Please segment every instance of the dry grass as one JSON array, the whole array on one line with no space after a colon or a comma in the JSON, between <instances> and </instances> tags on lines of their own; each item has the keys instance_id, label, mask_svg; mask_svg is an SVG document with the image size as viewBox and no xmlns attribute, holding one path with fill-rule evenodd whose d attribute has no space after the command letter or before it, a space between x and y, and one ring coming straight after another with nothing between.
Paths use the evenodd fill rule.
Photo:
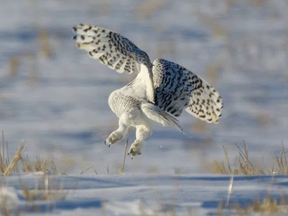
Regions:
<instances>
[{"instance_id":1,"label":"dry grass","mask_svg":"<svg viewBox=\"0 0 288 216\"><path fill-rule=\"evenodd\" d=\"M287 213L288 211L288 205L287 198L283 193L280 197L279 201L278 202L276 197L273 198L270 194L271 187L268 187L266 196L264 199L258 198L255 199L248 203L241 203L237 202L237 201L230 205L230 197L232 193L233 189L234 176L232 173L231 178L228 187L228 192L227 197L226 208L232 210L234 213L236 210L236 215L247 215L252 212L263 213L267 214L268 213L272 214L279 213ZM218 201L218 206L216 211L217 215L226 215L224 214L223 213L223 208L224 204L222 200ZM273 174L271 182L273 182L274 178Z\"/></svg>"},{"instance_id":2,"label":"dry grass","mask_svg":"<svg viewBox=\"0 0 288 216\"><path fill-rule=\"evenodd\" d=\"M19 212L19 210L12 196L7 195L7 187L6 187L1 184L0 189L0 215L7 216L14 215L12 216L20 215ZM13 214L10 213L13 212Z\"/></svg>"},{"instance_id":3,"label":"dry grass","mask_svg":"<svg viewBox=\"0 0 288 216\"><path fill-rule=\"evenodd\" d=\"M8 142L5 142L4 132L2 132L2 144L0 147L0 173L3 173L4 176L8 176L14 171L18 172L18 162L21 158L21 156L26 148L26 147L22 142L20 145L14 155L14 156L10 162L8 147Z\"/></svg>"},{"instance_id":4,"label":"dry grass","mask_svg":"<svg viewBox=\"0 0 288 216\"><path fill-rule=\"evenodd\" d=\"M164 7L166 3L164 0L156 0L158 1L152 0L148 0L141 2L137 7L135 13L137 17L144 19L150 18L156 11Z\"/></svg>"},{"instance_id":5,"label":"dry grass","mask_svg":"<svg viewBox=\"0 0 288 216\"><path fill-rule=\"evenodd\" d=\"M152 174L159 174L159 170L158 170L157 166L153 165L149 166L147 168L147 173Z\"/></svg>"},{"instance_id":6,"label":"dry grass","mask_svg":"<svg viewBox=\"0 0 288 216\"><path fill-rule=\"evenodd\" d=\"M221 70L222 70L224 63L220 61L216 62L214 62L209 65L206 69L206 75L209 80L210 83L212 84L216 83L219 79L220 77L219 75Z\"/></svg>"},{"instance_id":7,"label":"dry grass","mask_svg":"<svg viewBox=\"0 0 288 216\"><path fill-rule=\"evenodd\" d=\"M20 61L21 57L19 56L11 56L9 59L9 76L13 76L17 75L19 69Z\"/></svg>"},{"instance_id":8,"label":"dry grass","mask_svg":"<svg viewBox=\"0 0 288 216\"><path fill-rule=\"evenodd\" d=\"M278 202L277 199L272 197L268 191L264 199L257 198L253 200L252 201L252 202L248 204L240 205L240 203L235 203L228 207L229 210L235 211L236 215L247 215L250 213L255 212L253 213L267 214L286 213L287 215L288 209L288 202L287 198L283 195L280 196L280 200ZM216 214L219 215L227 215L223 213L223 201L219 201L217 210Z\"/></svg>"},{"instance_id":9,"label":"dry grass","mask_svg":"<svg viewBox=\"0 0 288 216\"><path fill-rule=\"evenodd\" d=\"M50 45L49 41L50 36L48 31L46 30L40 29L42 30L39 30L38 34L38 38L40 50L43 55L48 58L52 56L53 51L51 46Z\"/></svg>"},{"instance_id":10,"label":"dry grass","mask_svg":"<svg viewBox=\"0 0 288 216\"><path fill-rule=\"evenodd\" d=\"M52 177L46 176L48 175L42 175L44 176L40 179L40 183L37 182L34 189L29 188L29 186L22 184L22 194L24 198L30 201L41 200L49 201L53 201L64 200L68 194L68 192L64 190L64 183L62 182L57 182L57 184L55 184L55 182Z\"/></svg>"},{"instance_id":11,"label":"dry grass","mask_svg":"<svg viewBox=\"0 0 288 216\"><path fill-rule=\"evenodd\" d=\"M25 159L23 156L24 151L26 150L26 146L23 141L21 143L16 151L12 160L10 160L9 155L8 146L8 142L6 142L4 137L4 133L2 131L2 144L0 147L0 173L3 173L4 176L8 176L12 173L30 172L32 173L37 172L41 172L44 174L65 174L67 170L63 172L57 169L56 165L54 161L55 160L49 160L47 155L44 159L43 158L42 160L40 156L37 156L35 161L29 159L28 156Z\"/></svg>"},{"instance_id":12,"label":"dry grass","mask_svg":"<svg viewBox=\"0 0 288 216\"><path fill-rule=\"evenodd\" d=\"M109 163L107 163L105 169L107 174L109 175L110 174L110 170Z\"/></svg>"},{"instance_id":13,"label":"dry grass","mask_svg":"<svg viewBox=\"0 0 288 216\"><path fill-rule=\"evenodd\" d=\"M89 14L92 16L97 17L108 15L111 13L111 6L112 6L110 2L106 0L102 0L100 3L99 0L96 4L96 2L91 3L91 6L89 10Z\"/></svg>"},{"instance_id":14,"label":"dry grass","mask_svg":"<svg viewBox=\"0 0 288 216\"><path fill-rule=\"evenodd\" d=\"M26 205L26 210L30 211L37 212L43 211L43 204L39 203L39 201L45 201L46 205L46 210L56 209L56 201L60 201L65 200L69 192L64 190L64 181L55 182L54 178L47 175L43 175L42 177L36 179L34 189L22 183L20 178L20 186L21 190L20 192L21 196L25 199ZM4 191L9 189L3 184L0 188L0 215L11 216L19 215L24 211L19 209L19 208L15 202L13 197ZM76 189L76 184L75 187Z\"/></svg>"},{"instance_id":15,"label":"dry grass","mask_svg":"<svg viewBox=\"0 0 288 216\"><path fill-rule=\"evenodd\" d=\"M271 119L269 115L270 114L264 113L259 113L256 117L256 119L260 125L264 127L265 128L267 128L271 126Z\"/></svg>"},{"instance_id":16,"label":"dry grass","mask_svg":"<svg viewBox=\"0 0 288 216\"><path fill-rule=\"evenodd\" d=\"M26 186L20 183L23 192L23 196L27 201L36 200L44 200L49 201L62 200L66 197L67 193L60 189L54 189L52 180L46 175L48 166L47 158L43 160L39 157L37 157L35 163L28 160L24 160L22 156L26 148L26 146L22 141L15 153L13 158L10 161L8 147L8 142L5 141L4 132L2 132L2 140L0 148L0 172L4 176L8 176L13 173L30 172L41 172L44 174L42 179L46 178L42 182L46 183L45 187L39 187L39 185L36 186L35 189L31 190ZM0 185L0 215L8 216L13 215L20 215L19 210L13 198L5 192L8 188L4 185ZM41 190L40 188L45 188ZM49 167L52 168L52 166Z\"/></svg>"},{"instance_id":17,"label":"dry grass","mask_svg":"<svg viewBox=\"0 0 288 216\"><path fill-rule=\"evenodd\" d=\"M252 204L248 204L243 207L237 207L237 213L242 214L246 214L250 212L273 213L282 213L287 212L288 209L287 206L288 203L284 195L281 196L280 202L277 202L277 199L272 197L271 197L270 193L267 193L266 197L262 200L258 199L253 200Z\"/></svg>"},{"instance_id":18,"label":"dry grass","mask_svg":"<svg viewBox=\"0 0 288 216\"><path fill-rule=\"evenodd\" d=\"M19 160L21 159L21 156L24 151L26 148L26 146L25 146L21 143L12 160L8 165L9 166L4 167L4 176L9 176L12 172L13 170L18 171L17 165Z\"/></svg>"},{"instance_id":19,"label":"dry grass","mask_svg":"<svg viewBox=\"0 0 288 216\"><path fill-rule=\"evenodd\" d=\"M36 172L40 172L46 174L62 175L66 174L67 170L66 168L64 171L59 170L56 165L54 161L55 160L49 160L47 155L45 158L41 159L41 157L40 156L36 156L36 160L34 161L30 160L28 156L24 159L23 157L20 158L21 164L19 164L20 170L20 172L29 172L33 173Z\"/></svg>"},{"instance_id":20,"label":"dry grass","mask_svg":"<svg viewBox=\"0 0 288 216\"><path fill-rule=\"evenodd\" d=\"M220 173L224 174L243 175L250 175L261 174L265 174L265 173L262 168L255 168L253 164L250 162L248 148L245 142L244 142L243 146L244 150L243 150L237 145L239 156L237 163L238 161L236 168L232 168L231 165L227 148L223 146L223 150L225 155L226 163L222 162L220 163L216 161L215 160L215 164Z\"/></svg>"},{"instance_id":21,"label":"dry grass","mask_svg":"<svg viewBox=\"0 0 288 216\"><path fill-rule=\"evenodd\" d=\"M285 148L283 142L282 144L282 148L280 152L279 156L276 157L277 166L278 168L277 172L278 174L287 175L288 173L288 161L286 156L286 152L287 154L288 152ZM274 172L274 169L273 170Z\"/></svg>"},{"instance_id":22,"label":"dry grass","mask_svg":"<svg viewBox=\"0 0 288 216\"><path fill-rule=\"evenodd\" d=\"M30 211L37 212L43 211L43 205L46 205L48 211L49 210L56 208L56 201L60 201L65 200L67 196L70 191L64 190L64 181L62 180L55 181L51 176L46 175L42 175L35 179L35 184L34 188L29 187L29 186L22 183L21 178L19 179L20 189L19 194L24 198L26 206L26 210ZM23 209L21 211L15 201L16 197L13 196L14 192L10 191L11 189L7 188L7 184L2 182L0 188L0 215L8 216L22 215ZM40 203L38 201L45 201L46 204ZM74 188L77 188L77 185L75 184ZM15 191L15 196L17 196L16 193Z\"/></svg>"},{"instance_id":23,"label":"dry grass","mask_svg":"<svg viewBox=\"0 0 288 216\"><path fill-rule=\"evenodd\" d=\"M244 141L243 146L243 150L236 144L238 151L238 156L236 160L235 166L231 166L229 155L227 148L223 145L223 150L225 157L225 161L216 161L212 164L206 164L205 167L209 170L214 173L226 174L235 175L273 175L277 174L282 175L288 175L288 159L286 155L288 152L282 143L282 148L278 156L275 157L274 161L270 167L266 167L257 165L252 163L249 157L248 147Z\"/></svg>"},{"instance_id":24,"label":"dry grass","mask_svg":"<svg viewBox=\"0 0 288 216\"><path fill-rule=\"evenodd\" d=\"M12 159L10 160L9 156L8 147L8 142L5 141L4 133L2 131L2 144L0 147L0 171L4 176L8 176L14 173L23 173L27 172L32 173L38 172L39 178L36 178L35 187L31 189L29 186L22 183L20 177L20 186L22 190L22 195L26 201L26 206L28 210L37 211L41 211L38 201L48 201L47 208L56 207L55 205L56 201L64 200L68 194L68 192L64 190L64 180L56 181L52 177L47 174L59 174L54 161L49 161L46 156L43 160L38 156L36 157L36 161L30 161L27 156L26 160L23 157L23 152L25 151L26 147L22 141ZM9 193L5 192L8 190L6 185L1 180L0 191L0 215L8 216L13 215L20 215L19 210L13 198ZM50 206L51 203L54 203L54 206Z\"/></svg>"},{"instance_id":25,"label":"dry grass","mask_svg":"<svg viewBox=\"0 0 288 216\"><path fill-rule=\"evenodd\" d=\"M127 137L124 150L124 153L122 166L119 171L119 174L125 174L125 165L127 153L128 146L129 138Z\"/></svg>"},{"instance_id":26,"label":"dry grass","mask_svg":"<svg viewBox=\"0 0 288 216\"><path fill-rule=\"evenodd\" d=\"M32 54L34 55L29 55L30 60L31 64L30 65L30 70L28 82L27 81L28 86L33 87L34 87L35 84L38 76L39 71L38 68L38 63L36 59L36 55Z\"/></svg>"},{"instance_id":27,"label":"dry grass","mask_svg":"<svg viewBox=\"0 0 288 216\"><path fill-rule=\"evenodd\" d=\"M92 168L94 167L92 166L89 167L83 170L81 170L80 175L84 174L86 172Z\"/></svg>"},{"instance_id":28,"label":"dry grass","mask_svg":"<svg viewBox=\"0 0 288 216\"><path fill-rule=\"evenodd\" d=\"M193 125L192 124L191 130L196 133L205 133L203 132L207 131L208 127L208 124L205 122L199 119L197 119Z\"/></svg>"},{"instance_id":29,"label":"dry grass","mask_svg":"<svg viewBox=\"0 0 288 216\"><path fill-rule=\"evenodd\" d=\"M35 84L37 76L38 76L38 66L37 57L38 53L40 52L44 57L49 58L52 56L53 52L52 46L50 44L50 35L48 31L44 29L39 29L38 32L37 41L38 39L39 52L35 52L26 51L12 55L9 59L9 68L8 75L10 76L14 76L18 74L22 62L26 63L27 62L27 60L30 65L30 70L29 75L28 82L27 82L29 86L33 86Z\"/></svg>"},{"instance_id":30,"label":"dry grass","mask_svg":"<svg viewBox=\"0 0 288 216\"><path fill-rule=\"evenodd\" d=\"M198 15L202 23L210 29L215 37L227 37L227 32L222 26L220 22L221 21L214 17L203 16L205 15L199 14Z\"/></svg>"},{"instance_id":31,"label":"dry grass","mask_svg":"<svg viewBox=\"0 0 288 216\"><path fill-rule=\"evenodd\" d=\"M35 83L38 76L38 71L37 54L33 52L23 52L25 53L17 54L10 56L9 61L9 67L8 76L16 76L19 72L19 68L20 70L21 63L27 63L27 61L30 65L30 69L27 82L29 86L33 86Z\"/></svg>"}]
</instances>

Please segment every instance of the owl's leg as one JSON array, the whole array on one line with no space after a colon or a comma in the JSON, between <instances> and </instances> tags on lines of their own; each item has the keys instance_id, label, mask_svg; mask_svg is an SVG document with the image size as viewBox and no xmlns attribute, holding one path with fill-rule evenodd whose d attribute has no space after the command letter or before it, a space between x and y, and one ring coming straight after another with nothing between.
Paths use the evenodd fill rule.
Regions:
<instances>
[{"instance_id":1,"label":"owl's leg","mask_svg":"<svg viewBox=\"0 0 288 216\"><path fill-rule=\"evenodd\" d=\"M125 116L121 116L119 119L119 125L118 129L112 132L104 142L104 144L109 146L110 148L110 145L122 140L124 138L125 138L128 132L128 130L130 126L129 122L128 122L126 117Z\"/></svg>"},{"instance_id":2,"label":"owl's leg","mask_svg":"<svg viewBox=\"0 0 288 216\"><path fill-rule=\"evenodd\" d=\"M150 125L140 125L136 126L136 140L132 143L128 152L128 156L129 154L133 160L133 158L134 156L139 155L141 154L141 150L145 147L145 143L144 140L150 136L152 135L152 129Z\"/></svg>"}]
</instances>

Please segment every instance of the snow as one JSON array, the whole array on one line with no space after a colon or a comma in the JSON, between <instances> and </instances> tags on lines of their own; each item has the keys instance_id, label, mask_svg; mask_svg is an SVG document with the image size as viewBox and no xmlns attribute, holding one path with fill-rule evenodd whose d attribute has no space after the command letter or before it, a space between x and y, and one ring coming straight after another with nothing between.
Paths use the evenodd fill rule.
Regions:
<instances>
[{"instance_id":1,"label":"snow","mask_svg":"<svg viewBox=\"0 0 288 216\"><path fill-rule=\"evenodd\" d=\"M265 1L258 6L250 6L254 3L246 1L228 3L224 0L182 1L167 1L144 19L137 8L145 8L144 2L139 0L109 1L75 0L23 1L11 0L2 3L0 11L0 131L4 131L6 139L9 143L10 159L23 138L28 146L25 152L32 159L39 155L48 155L64 168L69 167L67 176L53 176L60 181L65 181L65 190L72 190L64 201L57 202L57 208L48 213L53 215L98 215L102 212L113 215L152 215L163 213L174 206L178 215L186 215L191 207L198 215L215 214L219 200L226 200L230 177L211 174L204 166L216 160L226 160L221 146L227 146L231 163L237 154L236 142L239 146L245 140L249 149L249 157L271 168L271 161L280 151L282 141L286 148L288 141L288 65L287 40L288 6L286 0ZM223 116L218 125L207 124L201 129L197 120L186 113L178 119L185 131L185 136L173 129L155 126L153 135L148 140L142 155L131 160L127 158L124 176L118 174L123 159L124 149L124 141L109 148L102 143L117 126L117 118L110 110L107 101L109 94L129 81L131 77L114 72L90 58L83 52L77 49L71 38L73 34L70 28L79 23L88 23L106 27L124 35L147 52L152 60L159 57L174 61L190 69L213 84L222 96L224 104ZM243 204L257 198L257 196L264 197L268 189L272 191L274 196L279 198L281 192L286 192L287 177L276 176L272 184L272 176L235 177L234 188L231 198L231 204L235 201ZM18 176L5 178L10 197L14 197L19 208L24 210L26 201L21 195ZM44 55L38 36L39 32L47 32L50 55ZM18 57L20 61L17 75L11 77L9 59L14 56ZM41 173L20 177L33 188L37 179L42 177ZM97 177L92 168L82 175L78 173L91 166L98 171ZM131 130L129 144L133 142L135 132ZM41 210L47 209L45 201L41 201Z\"/></svg>"},{"instance_id":2,"label":"snow","mask_svg":"<svg viewBox=\"0 0 288 216\"><path fill-rule=\"evenodd\" d=\"M56 202L57 209L51 202L42 202L33 203L44 211L34 215L40 215L49 212L49 215L91 215L89 214L99 215L103 214L108 215L144 215L166 215L175 210L178 215L186 215L193 212L197 215L216 215L216 211L219 201L223 201L226 206L227 198L227 191L231 176L206 175L115 175L91 177L71 176L62 177L58 176L52 176L48 178L54 181L63 182L64 188L61 188L63 193L67 193L66 199L61 201ZM272 178L271 176L234 176L233 190L229 203L232 205L237 203L243 206L250 203L259 196L264 198L269 191L272 198L280 200L280 195L287 193L287 183L288 178L285 176L276 176ZM27 211L27 206L30 203L23 198L21 186L19 182L19 176L12 176L7 184L17 188L14 192L13 198L19 209ZM21 184L35 182L35 179L30 176L21 176ZM224 208L224 213L234 214L232 210ZM75 182L77 186L75 190Z\"/></svg>"}]
</instances>

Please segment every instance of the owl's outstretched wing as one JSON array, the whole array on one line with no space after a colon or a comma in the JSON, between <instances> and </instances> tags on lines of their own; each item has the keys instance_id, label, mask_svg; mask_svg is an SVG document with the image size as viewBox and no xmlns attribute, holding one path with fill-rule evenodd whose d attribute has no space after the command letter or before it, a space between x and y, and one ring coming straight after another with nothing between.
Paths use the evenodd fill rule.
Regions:
<instances>
[{"instance_id":1,"label":"owl's outstretched wing","mask_svg":"<svg viewBox=\"0 0 288 216\"><path fill-rule=\"evenodd\" d=\"M132 42L128 39L119 34L107 29L96 26L80 24L77 26L73 27L73 30L77 35L73 37L77 44L78 48L86 50L92 58L98 59L100 63L107 65L110 68L120 73L126 72L131 73L136 73L140 74L141 70L148 75L146 80L145 78L145 85L140 87L146 88L146 94L149 101L155 103L155 94L153 86L152 65L150 61L149 56L145 52L140 49ZM140 65L143 65L148 69L143 71Z\"/></svg>"},{"instance_id":2,"label":"owl's outstretched wing","mask_svg":"<svg viewBox=\"0 0 288 216\"><path fill-rule=\"evenodd\" d=\"M140 72L140 64L143 64L151 68L151 63L149 58L147 54L136 46L133 42L119 34L105 28L101 28L101 27L83 24L79 24L78 26L73 27L73 30L77 35L73 37L76 43L78 48L86 50L92 58L98 59L100 63L107 65L110 68L120 73L126 72L131 73L135 72L138 73Z\"/></svg>"},{"instance_id":3,"label":"owl's outstretched wing","mask_svg":"<svg viewBox=\"0 0 288 216\"><path fill-rule=\"evenodd\" d=\"M153 73L155 93L156 96L155 100L156 105L176 117L181 115L183 108L185 108L188 113L202 120L209 122L218 123L221 116L223 106L222 99L218 92L210 84L192 72L177 64L163 59L156 59L153 63Z\"/></svg>"}]
</instances>

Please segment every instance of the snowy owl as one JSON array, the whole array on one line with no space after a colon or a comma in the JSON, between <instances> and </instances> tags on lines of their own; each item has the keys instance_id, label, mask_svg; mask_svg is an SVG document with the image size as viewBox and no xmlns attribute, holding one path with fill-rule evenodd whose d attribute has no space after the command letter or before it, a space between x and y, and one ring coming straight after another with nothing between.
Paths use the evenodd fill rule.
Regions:
<instances>
[{"instance_id":1,"label":"snowy owl","mask_svg":"<svg viewBox=\"0 0 288 216\"><path fill-rule=\"evenodd\" d=\"M181 132L183 131L175 117L179 117L184 109L190 114L209 123L218 123L223 108L222 99L218 92L206 81L187 69L175 63L162 59L157 59L151 62L147 54L128 39L117 33L102 27L80 24L72 29L77 35L73 37L79 49L86 50L90 57L98 60L99 62L120 73L126 72L131 73L137 73L137 77L125 86L112 92L109 97L108 102L111 109L119 118L119 128L110 134L104 143L109 146L121 140L126 137L130 127L136 127L136 139L131 145L128 153L132 158L136 155L141 154L141 151L145 145L145 139L152 135L152 125L153 121L165 126L173 127L177 129Z\"/></svg>"}]
</instances>

